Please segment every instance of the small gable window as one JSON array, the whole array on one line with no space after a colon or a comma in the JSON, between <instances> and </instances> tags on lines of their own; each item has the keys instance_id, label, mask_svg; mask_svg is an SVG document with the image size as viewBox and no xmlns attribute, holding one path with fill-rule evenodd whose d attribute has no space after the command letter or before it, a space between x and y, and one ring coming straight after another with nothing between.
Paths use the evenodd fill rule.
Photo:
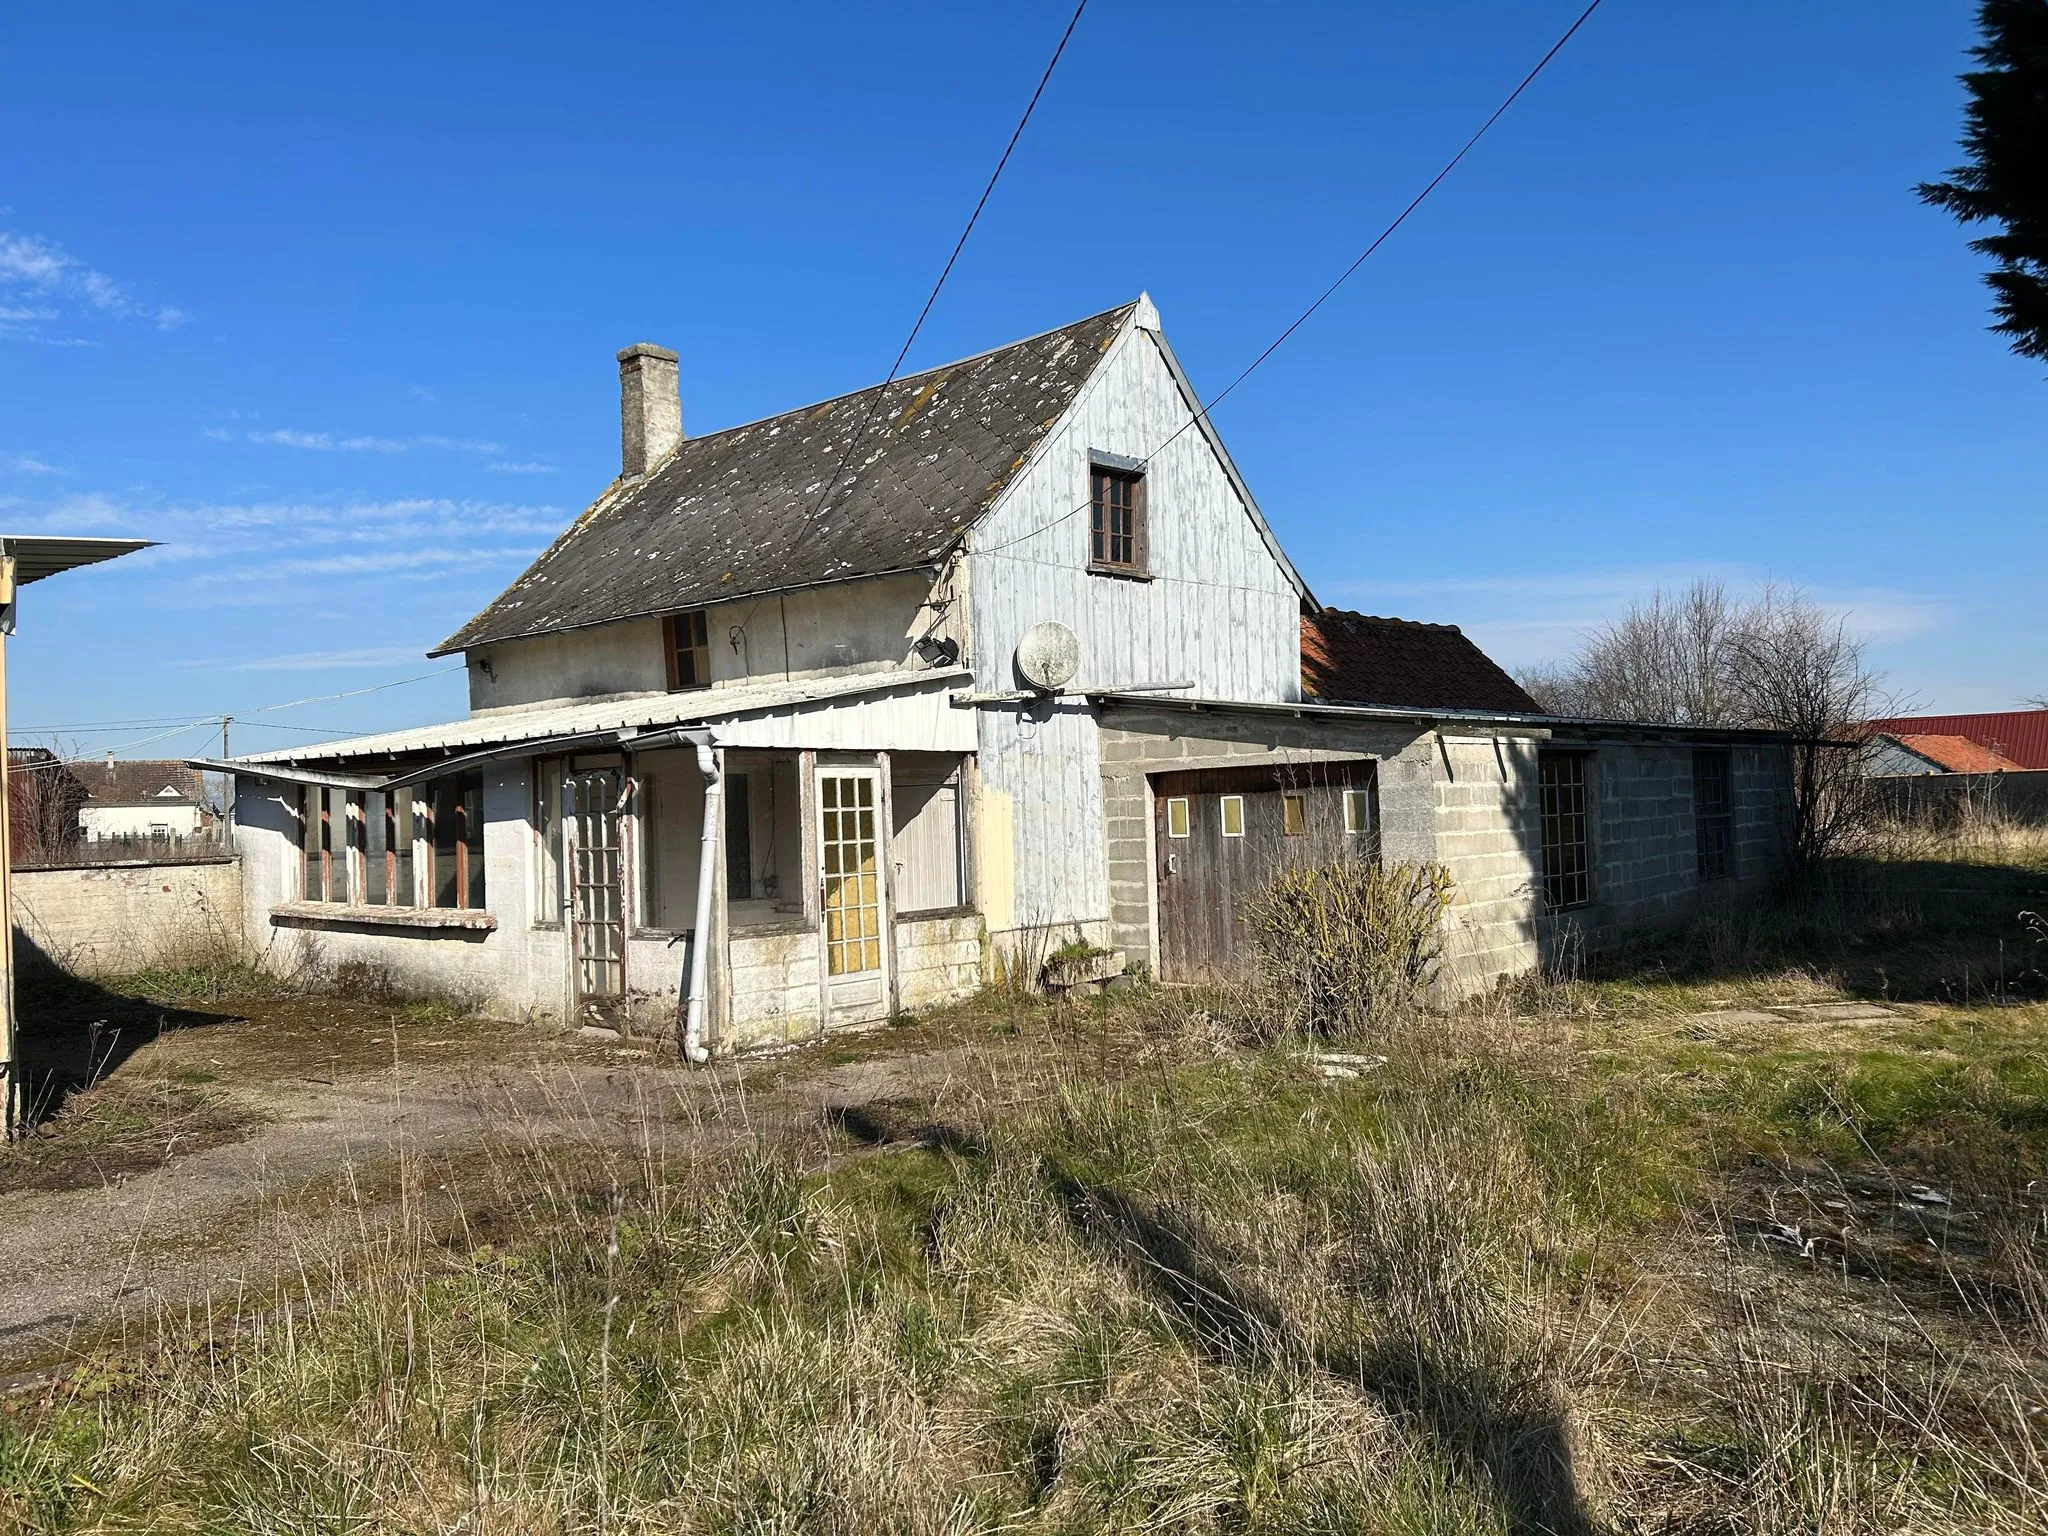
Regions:
<instances>
[{"instance_id":1,"label":"small gable window","mask_svg":"<svg viewBox=\"0 0 2048 1536\"><path fill-rule=\"evenodd\" d=\"M709 655L707 611L699 609L673 615L663 621L668 661L668 689L674 691L709 687L711 681Z\"/></svg>"},{"instance_id":2,"label":"small gable window","mask_svg":"<svg viewBox=\"0 0 2048 1536\"><path fill-rule=\"evenodd\" d=\"M1091 522L1090 569L1112 574L1144 575L1147 559L1145 482L1142 472L1134 468L1112 467L1098 462L1091 465Z\"/></svg>"}]
</instances>

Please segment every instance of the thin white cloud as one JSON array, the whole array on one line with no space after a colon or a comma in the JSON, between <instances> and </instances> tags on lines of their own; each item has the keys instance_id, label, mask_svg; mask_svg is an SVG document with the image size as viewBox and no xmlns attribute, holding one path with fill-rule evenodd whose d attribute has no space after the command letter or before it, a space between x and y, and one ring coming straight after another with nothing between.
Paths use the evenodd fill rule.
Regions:
<instances>
[{"instance_id":1,"label":"thin white cloud","mask_svg":"<svg viewBox=\"0 0 2048 1536\"><path fill-rule=\"evenodd\" d=\"M60 345L87 344L84 338L47 338L37 328L64 315L55 302L68 298L77 306L107 316L151 322L164 331L185 324L190 317L176 306L156 304L138 298L127 285L78 260L54 242L37 235L0 231L0 284L32 290L42 302L0 308L0 335L12 334Z\"/></svg>"},{"instance_id":2,"label":"thin white cloud","mask_svg":"<svg viewBox=\"0 0 2048 1536\"><path fill-rule=\"evenodd\" d=\"M416 384L409 387L408 392L411 396L425 403L431 404L437 402L439 397L431 388Z\"/></svg>"},{"instance_id":3,"label":"thin white cloud","mask_svg":"<svg viewBox=\"0 0 2048 1536\"><path fill-rule=\"evenodd\" d=\"M61 469L31 455L14 455L3 461L6 467L16 473L40 476L57 475L64 473Z\"/></svg>"},{"instance_id":4,"label":"thin white cloud","mask_svg":"<svg viewBox=\"0 0 2048 1536\"><path fill-rule=\"evenodd\" d=\"M485 466L489 472L520 474L550 474L558 472L556 466L538 462L507 462L501 461Z\"/></svg>"},{"instance_id":5,"label":"thin white cloud","mask_svg":"<svg viewBox=\"0 0 2048 1536\"><path fill-rule=\"evenodd\" d=\"M481 454L503 453L503 445L485 440L460 439L431 434L417 435L402 439L365 435L340 436L324 431L312 432L286 428L245 432L246 440L256 444L325 452L369 452L383 454L399 454L418 449L431 449ZM230 440L233 434L212 428L204 428L204 435L219 440Z\"/></svg>"},{"instance_id":6,"label":"thin white cloud","mask_svg":"<svg viewBox=\"0 0 2048 1536\"><path fill-rule=\"evenodd\" d=\"M1533 575L1517 574L1383 581L1339 582L1329 588L1332 594L1381 614L1457 624L1506 666L1554 661L1574 652L1590 633L1621 617L1632 603L1647 599L1660 590L1671 594L1702 578L1722 581L1736 595L1751 596L1774 578L1797 586L1823 610L1841 617L1852 632L1877 645L1907 639L1939 628L1948 619L1948 605L1940 596L1874 587L1844 588L1792 581L1758 567L1726 563L1619 568Z\"/></svg>"},{"instance_id":7,"label":"thin white cloud","mask_svg":"<svg viewBox=\"0 0 2048 1536\"><path fill-rule=\"evenodd\" d=\"M210 669L229 672L326 671L379 668L421 663L430 645L424 642L415 646L392 646L301 652L251 658L210 658L179 661L176 665L185 669Z\"/></svg>"}]
</instances>

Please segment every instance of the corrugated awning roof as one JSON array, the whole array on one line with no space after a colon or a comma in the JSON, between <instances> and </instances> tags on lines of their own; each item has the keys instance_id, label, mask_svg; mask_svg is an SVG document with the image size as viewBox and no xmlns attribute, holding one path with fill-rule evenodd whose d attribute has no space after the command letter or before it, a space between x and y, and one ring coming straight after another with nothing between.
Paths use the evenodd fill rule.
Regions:
<instances>
[{"instance_id":1,"label":"corrugated awning roof","mask_svg":"<svg viewBox=\"0 0 2048 1536\"><path fill-rule=\"evenodd\" d=\"M154 546L156 541L135 539L30 535L0 535L0 547L16 561L16 585L27 584L71 569L98 563Z\"/></svg>"},{"instance_id":2,"label":"corrugated awning roof","mask_svg":"<svg viewBox=\"0 0 2048 1536\"><path fill-rule=\"evenodd\" d=\"M956 683L971 674L965 667L925 670L895 669L765 685L728 687L499 711L449 723L314 744L235 758L233 762L254 766L394 760L430 753L449 753L530 742L537 744L609 731L637 731L717 721L743 715L889 691Z\"/></svg>"},{"instance_id":3,"label":"corrugated awning roof","mask_svg":"<svg viewBox=\"0 0 2048 1536\"><path fill-rule=\"evenodd\" d=\"M685 441L644 478L616 485L593 505L498 598L434 650L434 656L508 640L931 565L990 505L1079 392L1137 307L1135 302L977 356L760 421Z\"/></svg>"}]
</instances>

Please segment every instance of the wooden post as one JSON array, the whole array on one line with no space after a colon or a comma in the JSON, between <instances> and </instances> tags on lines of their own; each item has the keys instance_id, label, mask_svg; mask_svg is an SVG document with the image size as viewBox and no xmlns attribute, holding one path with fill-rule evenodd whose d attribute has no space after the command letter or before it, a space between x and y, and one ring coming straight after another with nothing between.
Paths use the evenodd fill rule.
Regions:
<instances>
[{"instance_id":1,"label":"wooden post","mask_svg":"<svg viewBox=\"0 0 2048 1536\"><path fill-rule=\"evenodd\" d=\"M4 942L0 942L0 1075L0 1123L8 1140L18 1136L25 1109L16 1017L11 872L12 848L11 831L12 809L6 717L5 641L14 628L15 561L12 555L0 554L0 917L4 917Z\"/></svg>"}]
</instances>

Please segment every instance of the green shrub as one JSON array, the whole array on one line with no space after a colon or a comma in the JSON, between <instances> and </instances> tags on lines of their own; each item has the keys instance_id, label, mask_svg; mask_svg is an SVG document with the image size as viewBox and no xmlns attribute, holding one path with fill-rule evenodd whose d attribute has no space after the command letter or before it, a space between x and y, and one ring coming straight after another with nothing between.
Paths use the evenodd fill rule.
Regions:
<instances>
[{"instance_id":1,"label":"green shrub","mask_svg":"<svg viewBox=\"0 0 2048 1536\"><path fill-rule=\"evenodd\" d=\"M1288 870L1245 905L1244 913L1266 980L1272 985L1283 1022L1320 1033L1354 1035L1385 1027L1414 1010L1437 973L1443 950L1442 920L1454 887L1449 873L1441 866L1343 861Z\"/></svg>"}]
</instances>

